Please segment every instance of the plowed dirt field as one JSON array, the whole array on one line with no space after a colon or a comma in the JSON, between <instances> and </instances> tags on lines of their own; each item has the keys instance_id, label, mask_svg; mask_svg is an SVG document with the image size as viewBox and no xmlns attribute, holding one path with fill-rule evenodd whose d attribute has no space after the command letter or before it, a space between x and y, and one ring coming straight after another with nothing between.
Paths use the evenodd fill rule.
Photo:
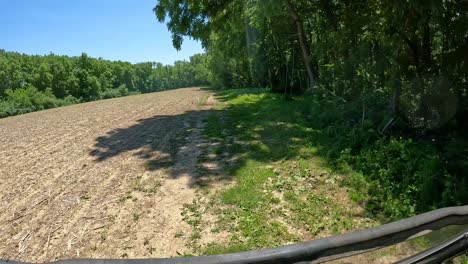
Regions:
<instances>
[{"instance_id":1,"label":"plowed dirt field","mask_svg":"<svg viewBox=\"0 0 468 264\"><path fill-rule=\"evenodd\" d=\"M186 241L183 235L191 229L182 219L180 208L194 198L196 190L193 185L196 175L197 157L201 140L200 129L214 102L209 92L198 88L181 89L81 104L32 113L0 120L0 259L9 259L37 262L68 258L85 257L89 258L162 257L175 256L184 249Z\"/></svg>"}]
</instances>

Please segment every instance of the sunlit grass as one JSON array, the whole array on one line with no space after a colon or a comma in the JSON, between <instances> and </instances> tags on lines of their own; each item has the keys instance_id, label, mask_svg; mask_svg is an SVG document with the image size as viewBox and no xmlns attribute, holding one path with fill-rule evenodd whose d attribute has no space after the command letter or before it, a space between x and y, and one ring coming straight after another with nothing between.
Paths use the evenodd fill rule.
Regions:
<instances>
[{"instance_id":1,"label":"sunlit grass","mask_svg":"<svg viewBox=\"0 0 468 264\"><path fill-rule=\"evenodd\" d=\"M204 133L207 138L221 142L218 152L227 152L240 158L228 168L228 174L234 179L235 184L212 197L214 211L219 218L217 230L228 230L231 236L228 244L212 243L200 250L202 254L216 254L271 247L313 239L377 224L365 216L359 205L348 198L345 188L342 184L343 176L334 172L327 166L327 162L317 155L318 150L312 139L319 137L321 133L307 126L307 119L303 113L305 103L303 98L286 101L279 96L267 92L263 89L243 89L218 92L218 99L223 102L216 107L225 114L214 114L207 119Z\"/></svg>"}]
</instances>

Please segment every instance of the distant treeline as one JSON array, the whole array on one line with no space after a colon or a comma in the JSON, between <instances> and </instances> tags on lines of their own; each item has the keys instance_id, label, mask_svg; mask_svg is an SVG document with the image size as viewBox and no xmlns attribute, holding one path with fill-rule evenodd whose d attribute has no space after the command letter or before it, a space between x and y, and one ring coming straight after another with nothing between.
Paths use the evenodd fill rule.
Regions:
<instances>
[{"instance_id":1,"label":"distant treeline","mask_svg":"<svg viewBox=\"0 0 468 264\"><path fill-rule=\"evenodd\" d=\"M133 64L126 62L91 58L85 53L78 57L59 56L52 54L44 56L34 56L0 50L0 117L4 117L81 102L91 101L128 95L192 86L207 85L208 72L206 67L207 57L203 54L198 54L191 57L189 61L177 61L172 65L164 65L160 63L152 62Z\"/></svg>"}]
</instances>

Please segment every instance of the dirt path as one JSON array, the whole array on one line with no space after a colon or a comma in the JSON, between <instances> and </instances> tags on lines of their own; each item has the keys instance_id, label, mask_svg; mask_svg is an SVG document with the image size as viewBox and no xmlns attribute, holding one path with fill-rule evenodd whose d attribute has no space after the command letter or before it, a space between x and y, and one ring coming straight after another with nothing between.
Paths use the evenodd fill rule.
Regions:
<instances>
[{"instance_id":1,"label":"dirt path","mask_svg":"<svg viewBox=\"0 0 468 264\"><path fill-rule=\"evenodd\" d=\"M211 112L210 105L203 104L211 94L197 88L189 88L101 101L48 110L0 120L0 227L0 259L11 259L36 262L79 257L99 258L144 257L168 257L183 252L190 228L181 218L181 207L196 197L193 182L196 175L197 157L199 153L200 131L204 118Z\"/></svg>"}]
</instances>

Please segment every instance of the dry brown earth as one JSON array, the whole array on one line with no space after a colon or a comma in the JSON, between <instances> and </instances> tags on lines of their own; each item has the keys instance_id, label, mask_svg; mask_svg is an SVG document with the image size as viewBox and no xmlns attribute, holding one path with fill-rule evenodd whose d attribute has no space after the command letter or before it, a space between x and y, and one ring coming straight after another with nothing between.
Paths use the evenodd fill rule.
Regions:
<instances>
[{"instance_id":1,"label":"dry brown earth","mask_svg":"<svg viewBox=\"0 0 468 264\"><path fill-rule=\"evenodd\" d=\"M195 196L194 178L196 174L197 156L200 152L200 128L205 117L209 114L213 99L208 92L198 88L188 88L88 103L27 114L0 120L0 259L11 259L37 262L76 257L103 258L131 258L175 256L184 250L190 227L182 220L181 211L183 204L192 201Z\"/></svg>"}]
</instances>

